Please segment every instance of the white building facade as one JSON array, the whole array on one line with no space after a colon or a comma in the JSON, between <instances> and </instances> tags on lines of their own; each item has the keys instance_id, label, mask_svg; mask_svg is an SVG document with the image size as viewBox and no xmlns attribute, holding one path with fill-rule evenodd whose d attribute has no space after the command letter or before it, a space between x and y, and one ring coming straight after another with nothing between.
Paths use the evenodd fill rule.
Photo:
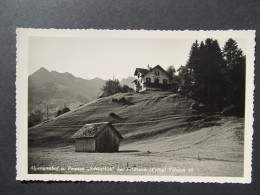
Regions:
<instances>
[{"instance_id":1,"label":"white building facade","mask_svg":"<svg viewBox=\"0 0 260 195\"><path fill-rule=\"evenodd\" d=\"M136 80L133 81L135 85L135 91L138 92L144 91L147 90L168 90L170 87L171 82L170 77L166 71L159 65L158 65L153 68L149 67L149 64L147 69L140 68L136 68L134 75L136 76Z\"/></svg>"}]
</instances>

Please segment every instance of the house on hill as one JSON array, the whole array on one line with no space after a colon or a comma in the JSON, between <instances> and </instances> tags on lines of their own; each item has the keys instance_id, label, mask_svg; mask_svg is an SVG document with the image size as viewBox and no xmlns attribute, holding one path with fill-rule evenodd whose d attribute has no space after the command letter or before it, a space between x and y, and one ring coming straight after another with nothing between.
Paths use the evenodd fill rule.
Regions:
<instances>
[{"instance_id":1,"label":"house on hill","mask_svg":"<svg viewBox=\"0 0 260 195\"><path fill-rule=\"evenodd\" d=\"M75 139L75 151L78 152L117 152L119 149L120 140L124 139L123 138L122 136L111 123L107 122L102 122L104 123L100 123L86 124L73 135L72 138Z\"/></svg>"},{"instance_id":2,"label":"house on hill","mask_svg":"<svg viewBox=\"0 0 260 195\"><path fill-rule=\"evenodd\" d=\"M135 85L135 91L138 92L144 91L147 90L166 90L170 89L170 81L171 83L170 77L166 71L159 65L158 65L153 68L148 65L148 68L146 69L140 68L136 68L134 75L136 78L133 82Z\"/></svg>"}]
</instances>

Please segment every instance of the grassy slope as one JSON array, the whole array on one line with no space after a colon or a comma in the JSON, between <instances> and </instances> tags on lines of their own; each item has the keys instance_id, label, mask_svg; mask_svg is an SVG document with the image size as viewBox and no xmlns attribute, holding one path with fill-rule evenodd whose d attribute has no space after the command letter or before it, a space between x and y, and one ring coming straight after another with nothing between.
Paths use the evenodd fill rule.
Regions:
<instances>
[{"instance_id":1,"label":"grassy slope","mask_svg":"<svg viewBox=\"0 0 260 195\"><path fill-rule=\"evenodd\" d=\"M166 133L174 134L182 133L184 129L187 125L186 118L192 114L192 110L189 108L192 101L186 98L181 97L175 94L171 94L167 92L156 93L155 91L147 94L117 94L113 96L99 99L87 104L76 110L65 114L50 121L44 124L39 125L29 129L29 145L32 146L54 146L53 147L71 144L73 140L69 139L73 134L86 123L109 121L113 123L126 140L133 140L145 138L158 135L162 136ZM119 102L112 102L112 98L120 99L121 97L125 97L126 101L125 105ZM110 116L110 113L114 113L116 116Z\"/></svg>"},{"instance_id":2,"label":"grassy slope","mask_svg":"<svg viewBox=\"0 0 260 195\"><path fill-rule=\"evenodd\" d=\"M218 117L216 123L208 123L213 126L202 128L211 118L186 122L196 118L194 111L189 108L193 101L187 98L165 92L151 92L147 94L117 94L111 97L102 98L83 106L79 109L65 114L47 123L39 125L29 129L29 168L32 166L72 166L76 167L107 166L126 168L126 166L131 167L147 168L154 167L171 167L188 169L193 168L193 172L180 173L176 172L169 172L166 174L175 175L196 175L219 176L242 176L243 172L243 147L244 123L243 119ZM104 121L111 121L125 139L121 145L119 153L78 153L74 152L73 141L70 137L80 128L86 123L101 122ZM117 102L112 102L112 98L119 99L125 97L125 106ZM80 173L67 170L60 173ZM83 170L82 174L90 174L91 172L84 172ZM98 174L104 174L104 172L92 172ZM141 174L138 172L131 172L131 174ZM120 174L114 171L109 174ZM116 114L112 118L110 113ZM148 174L161 174L151 172ZM121 174L127 174L125 171Z\"/></svg>"}]
</instances>

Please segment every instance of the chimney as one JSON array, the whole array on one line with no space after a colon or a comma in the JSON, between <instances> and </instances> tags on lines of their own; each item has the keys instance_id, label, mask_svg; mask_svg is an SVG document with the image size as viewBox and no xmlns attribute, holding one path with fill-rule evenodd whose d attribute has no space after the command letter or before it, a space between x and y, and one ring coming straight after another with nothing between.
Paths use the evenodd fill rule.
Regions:
<instances>
[{"instance_id":1,"label":"chimney","mask_svg":"<svg viewBox=\"0 0 260 195\"><path fill-rule=\"evenodd\" d=\"M148 63L147 69L150 70L153 68L149 66L149 65Z\"/></svg>"}]
</instances>

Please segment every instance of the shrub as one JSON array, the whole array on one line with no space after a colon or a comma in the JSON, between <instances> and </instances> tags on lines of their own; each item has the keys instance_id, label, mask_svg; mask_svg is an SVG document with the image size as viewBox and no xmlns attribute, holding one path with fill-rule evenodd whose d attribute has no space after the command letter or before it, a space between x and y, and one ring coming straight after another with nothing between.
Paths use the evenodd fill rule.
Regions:
<instances>
[{"instance_id":1,"label":"shrub","mask_svg":"<svg viewBox=\"0 0 260 195\"><path fill-rule=\"evenodd\" d=\"M67 107L62 108L64 109L58 110L58 111L56 115L56 117L61 115L70 111L71 110Z\"/></svg>"}]
</instances>

